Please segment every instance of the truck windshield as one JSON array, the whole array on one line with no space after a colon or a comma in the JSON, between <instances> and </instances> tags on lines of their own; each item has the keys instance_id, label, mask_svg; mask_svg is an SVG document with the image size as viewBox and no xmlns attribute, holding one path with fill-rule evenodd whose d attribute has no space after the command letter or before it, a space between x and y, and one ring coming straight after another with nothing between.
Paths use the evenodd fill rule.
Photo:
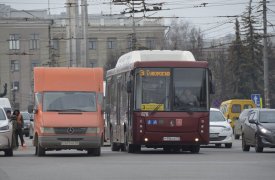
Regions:
<instances>
[{"instance_id":1,"label":"truck windshield","mask_svg":"<svg viewBox=\"0 0 275 180\"><path fill-rule=\"evenodd\" d=\"M43 97L43 111L56 111L61 112L59 111L74 112L94 112L97 110L96 105L96 93L92 92L44 92Z\"/></svg>"},{"instance_id":2,"label":"truck windshield","mask_svg":"<svg viewBox=\"0 0 275 180\"><path fill-rule=\"evenodd\" d=\"M140 68L136 70L135 95L135 110L142 111L207 111L207 93L206 80L207 82L206 74L206 70L202 68Z\"/></svg>"}]
</instances>

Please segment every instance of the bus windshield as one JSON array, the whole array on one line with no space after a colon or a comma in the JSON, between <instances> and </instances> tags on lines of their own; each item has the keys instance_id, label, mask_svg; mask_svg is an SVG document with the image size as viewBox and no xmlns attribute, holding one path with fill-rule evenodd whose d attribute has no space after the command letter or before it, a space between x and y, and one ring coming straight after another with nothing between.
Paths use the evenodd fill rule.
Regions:
<instances>
[{"instance_id":1,"label":"bus windshield","mask_svg":"<svg viewBox=\"0 0 275 180\"><path fill-rule=\"evenodd\" d=\"M95 112L96 110L96 93L92 92L45 92L43 95L43 111L53 111L61 112L59 111L76 112Z\"/></svg>"},{"instance_id":2,"label":"bus windshield","mask_svg":"<svg viewBox=\"0 0 275 180\"><path fill-rule=\"evenodd\" d=\"M140 111L206 111L208 108L207 98L206 75L206 69L202 68L140 68L136 69L135 96L135 110Z\"/></svg>"}]
</instances>

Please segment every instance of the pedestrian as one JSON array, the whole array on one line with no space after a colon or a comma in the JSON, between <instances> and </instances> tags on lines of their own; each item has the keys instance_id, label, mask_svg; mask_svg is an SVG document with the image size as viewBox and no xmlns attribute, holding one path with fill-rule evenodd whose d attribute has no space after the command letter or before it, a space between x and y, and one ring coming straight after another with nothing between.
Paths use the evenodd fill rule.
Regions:
<instances>
[{"instance_id":1,"label":"pedestrian","mask_svg":"<svg viewBox=\"0 0 275 180\"><path fill-rule=\"evenodd\" d=\"M7 110L6 113L7 118L10 120L11 120L11 110Z\"/></svg>"},{"instance_id":2,"label":"pedestrian","mask_svg":"<svg viewBox=\"0 0 275 180\"><path fill-rule=\"evenodd\" d=\"M19 146L18 137L19 136L21 142L21 146L23 147L25 146L25 142L23 137L23 133L22 129L24 124L23 118L19 110L14 110L13 115L17 116L16 117L16 123L17 125L15 135L16 133L16 143L17 147Z\"/></svg>"}]
</instances>

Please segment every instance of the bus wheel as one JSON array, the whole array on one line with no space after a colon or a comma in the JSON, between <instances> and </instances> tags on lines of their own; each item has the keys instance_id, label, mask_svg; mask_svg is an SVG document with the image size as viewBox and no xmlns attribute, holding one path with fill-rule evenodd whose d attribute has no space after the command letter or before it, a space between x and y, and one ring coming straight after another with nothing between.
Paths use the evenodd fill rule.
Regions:
<instances>
[{"instance_id":1,"label":"bus wheel","mask_svg":"<svg viewBox=\"0 0 275 180\"><path fill-rule=\"evenodd\" d=\"M171 148L169 147L163 147L163 150L166 152L170 152L171 150Z\"/></svg>"},{"instance_id":2,"label":"bus wheel","mask_svg":"<svg viewBox=\"0 0 275 180\"><path fill-rule=\"evenodd\" d=\"M192 145L190 149L191 153L197 154L198 152L199 154L200 149L200 145L193 145L193 147Z\"/></svg>"},{"instance_id":3,"label":"bus wheel","mask_svg":"<svg viewBox=\"0 0 275 180\"><path fill-rule=\"evenodd\" d=\"M139 152L141 151L141 145L134 145L134 152L138 153Z\"/></svg>"},{"instance_id":4,"label":"bus wheel","mask_svg":"<svg viewBox=\"0 0 275 180\"><path fill-rule=\"evenodd\" d=\"M128 144L127 151L129 153L134 153L135 151L135 145L131 144Z\"/></svg>"}]
</instances>

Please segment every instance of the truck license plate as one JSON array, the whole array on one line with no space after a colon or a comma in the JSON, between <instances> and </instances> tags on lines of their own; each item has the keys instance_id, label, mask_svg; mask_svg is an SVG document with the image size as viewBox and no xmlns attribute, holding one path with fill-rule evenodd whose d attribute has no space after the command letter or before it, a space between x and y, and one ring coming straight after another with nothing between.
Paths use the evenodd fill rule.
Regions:
<instances>
[{"instance_id":1,"label":"truck license plate","mask_svg":"<svg viewBox=\"0 0 275 180\"><path fill-rule=\"evenodd\" d=\"M61 145L71 145L71 146L75 145L79 145L79 142L77 141L63 141L62 140Z\"/></svg>"},{"instance_id":2,"label":"truck license plate","mask_svg":"<svg viewBox=\"0 0 275 180\"><path fill-rule=\"evenodd\" d=\"M163 137L163 141L180 141L180 137Z\"/></svg>"}]
</instances>

